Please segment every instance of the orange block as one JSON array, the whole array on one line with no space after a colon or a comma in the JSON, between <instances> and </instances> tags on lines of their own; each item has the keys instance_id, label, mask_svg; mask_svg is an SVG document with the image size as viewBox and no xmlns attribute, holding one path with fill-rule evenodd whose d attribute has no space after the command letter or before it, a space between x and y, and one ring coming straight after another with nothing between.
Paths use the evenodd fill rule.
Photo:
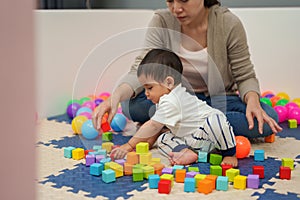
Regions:
<instances>
[{"instance_id":1,"label":"orange block","mask_svg":"<svg viewBox=\"0 0 300 200\"><path fill-rule=\"evenodd\" d=\"M124 165L124 174L127 175L132 175L133 173L132 168L133 170L133 165L129 163L125 162Z\"/></svg>"},{"instance_id":2,"label":"orange block","mask_svg":"<svg viewBox=\"0 0 300 200\"><path fill-rule=\"evenodd\" d=\"M197 189L199 193L209 194L210 193L213 191L212 187L213 183L212 180L206 179L206 178L204 179L199 181L198 184L198 189Z\"/></svg>"},{"instance_id":3,"label":"orange block","mask_svg":"<svg viewBox=\"0 0 300 200\"><path fill-rule=\"evenodd\" d=\"M264 138L266 140L263 140L267 143L271 143L275 142L275 134L273 134Z\"/></svg>"},{"instance_id":4,"label":"orange block","mask_svg":"<svg viewBox=\"0 0 300 200\"><path fill-rule=\"evenodd\" d=\"M218 176L216 175L212 175L210 174L206 176L205 179L212 181L212 189L214 190L216 187L216 181Z\"/></svg>"},{"instance_id":5,"label":"orange block","mask_svg":"<svg viewBox=\"0 0 300 200\"><path fill-rule=\"evenodd\" d=\"M186 169L177 169L175 172L175 181L179 183L184 183L184 181L186 174Z\"/></svg>"},{"instance_id":6,"label":"orange block","mask_svg":"<svg viewBox=\"0 0 300 200\"><path fill-rule=\"evenodd\" d=\"M139 156L140 155L136 154L136 152L129 152L127 155L127 161L126 159L127 163L129 163L133 165L140 163L139 162Z\"/></svg>"},{"instance_id":7,"label":"orange block","mask_svg":"<svg viewBox=\"0 0 300 200\"><path fill-rule=\"evenodd\" d=\"M162 169L165 168L165 165L161 163L157 163L152 165L154 168L154 173L160 175L162 174Z\"/></svg>"}]
</instances>

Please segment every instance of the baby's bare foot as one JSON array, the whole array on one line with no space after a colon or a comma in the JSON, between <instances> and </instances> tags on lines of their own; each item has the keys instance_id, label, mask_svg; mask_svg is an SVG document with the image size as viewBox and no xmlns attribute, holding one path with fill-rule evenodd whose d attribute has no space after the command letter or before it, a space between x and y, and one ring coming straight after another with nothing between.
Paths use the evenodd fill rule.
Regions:
<instances>
[{"instance_id":1,"label":"baby's bare foot","mask_svg":"<svg viewBox=\"0 0 300 200\"><path fill-rule=\"evenodd\" d=\"M238 165L238 161L236 157L234 156L226 156L225 158L224 156L222 163L220 164L228 164L234 166L232 167L237 167Z\"/></svg>"},{"instance_id":2,"label":"baby's bare foot","mask_svg":"<svg viewBox=\"0 0 300 200\"><path fill-rule=\"evenodd\" d=\"M193 163L198 160L198 155L194 152L192 150L185 148L187 149L184 149L179 152L173 152L169 153L170 158L169 159L172 165L187 165Z\"/></svg>"}]
</instances>

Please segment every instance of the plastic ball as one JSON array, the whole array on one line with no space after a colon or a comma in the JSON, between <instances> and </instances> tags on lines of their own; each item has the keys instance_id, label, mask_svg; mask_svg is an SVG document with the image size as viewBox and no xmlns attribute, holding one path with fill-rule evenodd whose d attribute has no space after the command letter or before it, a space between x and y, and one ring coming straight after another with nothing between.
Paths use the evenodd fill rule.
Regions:
<instances>
[{"instance_id":1,"label":"plastic ball","mask_svg":"<svg viewBox=\"0 0 300 200\"><path fill-rule=\"evenodd\" d=\"M262 102L272 107L272 103L270 99L266 97L262 97L261 99L260 97L260 102Z\"/></svg>"},{"instance_id":2,"label":"plastic ball","mask_svg":"<svg viewBox=\"0 0 300 200\"><path fill-rule=\"evenodd\" d=\"M88 120L84 122L81 128L82 136L87 139L90 140L96 139L99 134L97 130L94 127L91 119L88 119Z\"/></svg>"},{"instance_id":3,"label":"plastic ball","mask_svg":"<svg viewBox=\"0 0 300 200\"><path fill-rule=\"evenodd\" d=\"M289 102L284 106L286 107L288 112L294 108L299 108L299 106L294 102Z\"/></svg>"},{"instance_id":4,"label":"plastic ball","mask_svg":"<svg viewBox=\"0 0 300 200\"><path fill-rule=\"evenodd\" d=\"M68 106L66 111L68 116L71 118L74 118L75 117L77 112L81 107L82 106L78 103L73 103Z\"/></svg>"},{"instance_id":5,"label":"plastic ball","mask_svg":"<svg viewBox=\"0 0 300 200\"><path fill-rule=\"evenodd\" d=\"M268 94L263 97L268 98L269 98L269 99L275 96L274 94Z\"/></svg>"},{"instance_id":6,"label":"plastic ball","mask_svg":"<svg viewBox=\"0 0 300 200\"><path fill-rule=\"evenodd\" d=\"M277 101L281 99L281 98L277 96L274 96L271 98L270 99L272 103L272 107L274 107L276 105Z\"/></svg>"},{"instance_id":7,"label":"plastic ball","mask_svg":"<svg viewBox=\"0 0 300 200\"><path fill-rule=\"evenodd\" d=\"M299 106L297 107L300 107L300 98L296 98L291 101L295 103Z\"/></svg>"},{"instance_id":8,"label":"plastic ball","mask_svg":"<svg viewBox=\"0 0 300 200\"><path fill-rule=\"evenodd\" d=\"M283 99L287 99L289 102L290 98L289 95L287 93L283 92L279 92L279 93L275 95L278 96Z\"/></svg>"},{"instance_id":9,"label":"plastic ball","mask_svg":"<svg viewBox=\"0 0 300 200\"><path fill-rule=\"evenodd\" d=\"M295 119L297 122L297 124L300 124L300 108L293 108L293 109L289 111L288 118L289 119Z\"/></svg>"},{"instance_id":10,"label":"plastic ball","mask_svg":"<svg viewBox=\"0 0 300 200\"><path fill-rule=\"evenodd\" d=\"M93 112L90 108L86 107L82 107L78 109L76 113L76 116L79 116L81 114L79 113L87 112L92 113Z\"/></svg>"},{"instance_id":11,"label":"plastic ball","mask_svg":"<svg viewBox=\"0 0 300 200\"><path fill-rule=\"evenodd\" d=\"M84 97L79 100L79 101L82 106L86 101L90 101L92 99L88 97Z\"/></svg>"},{"instance_id":12,"label":"plastic ball","mask_svg":"<svg viewBox=\"0 0 300 200\"><path fill-rule=\"evenodd\" d=\"M110 93L108 92L103 92L98 95L100 96L104 96L109 97L110 95Z\"/></svg>"},{"instance_id":13,"label":"plastic ball","mask_svg":"<svg viewBox=\"0 0 300 200\"><path fill-rule=\"evenodd\" d=\"M283 121L287 120L288 114L288 110L285 106L277 105L279 106L274 106L274 110L277 112L279 120L279 122L285 122Z\"/></svg>"},{"instance_id":14,"label":"plastic ball","mask_svg":"<svg viewBox=\"0 0 300 200\"><path fill-rule=\"evenodd\" d=\"M260 95L263 97L265 97L267 95L273 95L274 97L274 93L273 92L268 90L269 91L265 91Z\"/></svg>"},{"instance_id":15,"label":"plastic ball","mask_svg":"<svg viewBox=\"0 0 300 200\"><path fill-rule=\"evenodd\" d=\"M286 99L279 99L276 103L275 105L278 106L279 105L284 106L290 101Z\"/></svg>"},{"instance_id":16,"label":"plastic ball","mask_svg":"<svg viewBox=\"0 0 300 200\"><path fill-rule=\"evenodd\" d=\"M95 106L95 107L99 105L99 104L103 102L103 99L98 98L94 100Z\"/></svg>"},{"instance_id":17,"label":"plastic ball","mask_svg":"<svg viewBox=\"0 0 300 200\"><path fill-rule=\"evenodd\" d=\"M86 119L92 119L92 114L88 112L82 112L77 116L84 116L88 118Z\"/></svg>"},{"instance_id":18,"label":"plastic ball","mask_svg":"<svg viewBox=\"0 0 300 200\"><path fill-rule=\"evenodd\" d=\"M68 106L73 103L77 103L80 104L80 101L76 99L72 99L67 102L67 106Z\"/></svg>"},{"instance_id":19,"label":"plastic ball","mask_svg":"<svg viewBox=\"0 0 300 200\"><path fill-rule=\"evenodd\" d=\"M113 130L117 132L123 131L127 123L127 119L126 118L123 114L119 113L117 113L113 118L111 123L110 125Z\"/></svg>"},{"instance_id":20,"label":"plastic ball","mask_svg":"<svg viewBox=\"0 0 300 200\"><path fill-rule=\"evenodd\" d=\"M95 105L94 101L87 101L82 104L83 107L87 107L91 109L91 110L95 110L94 109L96 105Z\"/></svg>"},{"instance_id":21,"label":"plastic ball","mask_svg":"<svg viewBox=\"0 0 300 200\"><path fill-rule=\"evenodd\" d=\"M242 136L235 136L236 142L236 156L239 160L240 159L247 157L249 155L251 148L251 144L250 142L246 137Z\"/></svg>"},{"instance_id":22,"label":"plastic ball","mask_svg":"<svg viewBox=\"0 0 300 200\"><path fill-rule=\"evenodd\" d=\"M84 122L88 120L89 119L85 116L76 116L72 121L71 126L74 133L81 134L81 128Z\"/></svg>"}]
</instances>

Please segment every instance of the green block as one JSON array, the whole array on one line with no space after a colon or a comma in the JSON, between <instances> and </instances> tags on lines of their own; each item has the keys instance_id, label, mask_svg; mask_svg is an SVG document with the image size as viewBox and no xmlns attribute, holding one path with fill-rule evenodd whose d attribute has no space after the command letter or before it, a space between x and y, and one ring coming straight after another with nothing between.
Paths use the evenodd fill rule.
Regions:
<instances>
[{"instance_id":1,"label":"green block","mask_svg":"<svg viewBox=\"0 0 300 200\"><path fill-rule=\"evenodd\" d=\"M210 168L210 174L220 176L222 176L222 167L218 165L211 165Z\"/></svg>"},{"instance_id":2,"label":"green block","mask_svg":"<svg viewBox=\"0 0 300 200\"><path fill-rule=\"evenodd\" d=\"M235 176L240 175L240 171L241 170L232 168L227 170L226 171L226 176L228 177L228 181L231 182L233 182L235 177Z\"/></svg>"},{"instance_id":3,"label":"green block","mask_svg":"<svg viewBox=\"0 0 300 200\"><path fill-rule=\"evenodd\" d=\"M297 128L297 120L293 119L289 119L288 122L288 127L291 128Z\"/></svg>"},{"instance_id":4,"label":"green block","mask_svg":"<svg viewBox=\"0 0 300 200\"><path fill-rule=\"evenodd\" d=\"M215 165L220 165L222 161L222 156L218 154L210 154L210 162L209 160L210 164Z\"/></svg>"},{"instance_id":5,"label":"green block","mask_svg":"<svg viewBox=\"0 0 300 200\"><path fill-rule=\"evenodd\" d=\"M142 164L135 164L133 167L133 169L141 169L146 165Z\"/></svg>"},{"instance_id":6,"label":"green block","mask_svg":"<svg viewBox=\"0 0 300 200\"><path fill-rule=\"evenodd\" d=\"M112 132L104 132L102 135L102 141L107 141L105 142L109 141L112 141L113 137Z\"/></svg>"},{"instance_id":7,"label":"green block","mask_svg":"<svg viewBox=\"0 0 300 200\"><path fill-rule=\"evenodd\" d=\"M188 172L192 172L191 171L195 172L199 172L199 168L197 167L188 167Z\"/></svg>"},{"instance_id":8,"label":"green block","mask_svg":"<svg viewBox=\"0 0 300 200\"><path fill-rule=\"evenodd\" d=\"M133 169L133 176L132 174L133 180L134 182L141 181L145 180L144 179L143 170L141 169Z\"/></svg>"},{"instance_id":9,"label":"green block","mask_svg":"<svg viewBox=\"0 0 300 200\"><path fill-rule=\"evenodd\" d=\"M149 174L150 175L153 175L154 173L154 167L150 166L145 166L142 168L143 172L143 177L147 179L148 179Z\"/></svg>"},{"instance_id":10,"label":"green block","mask_svg":"<svg viewBox=\"0 0 300 200\"><path fill-rule=\"evenodd\" d=\"M295 169L294 168L294 160L290 158L282 158L282 166L286 167L290 167L291 170Z\"/></svg>"}]
</instances>

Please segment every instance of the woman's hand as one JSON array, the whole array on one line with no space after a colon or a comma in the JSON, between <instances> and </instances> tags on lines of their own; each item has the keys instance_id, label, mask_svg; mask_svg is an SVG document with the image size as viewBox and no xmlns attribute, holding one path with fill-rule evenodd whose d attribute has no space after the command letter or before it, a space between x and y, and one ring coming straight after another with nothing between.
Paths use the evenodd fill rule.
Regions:
<instances>
[{"instance_id":1,"label":"woman's hand","mask_svg":"<svg viewBox=\"0 0 300 200\"><path fill-rule=\"evenodd\" d=\"M282 131L282 129L278 124L276 121L266 114L266 113L262 108L260 104L259 97L257 93L255 92L248 92L245 97L245 101L247 105L246 112L246 116L249 126L249 130L253 129L254 125L254 117L256 118L258 122L258 127L260 135L261 134L263 134L263 124L266 123L267 123L275 134L281 131Z\"/></svg>"}]
</instances>

